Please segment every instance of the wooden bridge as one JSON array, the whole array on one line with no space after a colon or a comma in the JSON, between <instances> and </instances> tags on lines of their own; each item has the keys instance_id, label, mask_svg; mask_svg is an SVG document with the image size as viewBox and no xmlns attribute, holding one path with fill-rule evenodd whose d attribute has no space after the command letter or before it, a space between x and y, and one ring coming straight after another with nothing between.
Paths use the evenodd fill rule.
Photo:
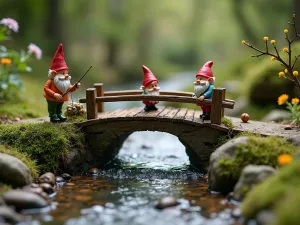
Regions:
<instances>
[{"instance_id":1,"label":"wooden bridge","mask_svg":"<svg viewBox=\"0 0 300 225\"><path fill-rule=\"evenodd\" d=\"M95 84L93 88L86 89L86 98L78 100L82 103L86 103L87 113L87 120L77 124L85 132L88 145L86 152L80 154L80 162L81 166L92 167L101 167L117 155L124 142L130 134L136 131L155 131L166 132L175 135L184 146L192 164L198 168L205 169L208 165L210 154L214 151L220 136L228 134L229 129L221 125L221 121L224 114L224 108L234 108L234 101L225 99L225 89L221 88L217 88L213 90L212 100L206 100L202 101L192 97L193 93L189 92L180 92L160 91L160 96L148 96L142 95L142 90L115 91L104 92L103 84ZM104 102L133 101L143 101L141 100L157 101L178 102L203 105L211 105L211 121L203 121L200 117L201 111L182 108L177 108L158 106L158 111L153 111L145 112L142 107L126 109L119 109L112 111L104 112Z\"/></svg>"}]
</instances>

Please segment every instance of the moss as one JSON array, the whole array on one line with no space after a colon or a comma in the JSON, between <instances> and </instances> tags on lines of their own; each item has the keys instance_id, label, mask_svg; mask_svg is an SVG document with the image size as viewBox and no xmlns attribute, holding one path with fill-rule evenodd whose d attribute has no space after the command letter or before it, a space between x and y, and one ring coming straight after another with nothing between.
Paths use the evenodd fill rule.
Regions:
<instances>
[{"instance_id":1,"label":"moss","mask_svg":"<svg viewBox=\"0 0 300 225\"><path fill-rule=\"evenodd\" d=\"M17 150L15 148L11 148L0 145L0 153L2 153L10 155L15 157L22 161L29 169L33 178L37 178L39 173L38 172L38 166L37 166L35 161L31 159L31 157L26 153L21 153Z\"/></svg>"},{"instance_id":2,"label":"moss","mask_svg":"<svg viewBox=\"0 0 300 225\"><path fill-rule=\"evenodd\" d=\"M0 195L12 189L12 186L10 185L0 183Z\"/></svg>"},{"instance_id":3,"label":"moss","mask_svg":"<svg viewBox=\"0 0 300 225\"><path fill-rule=\"evenodd\" d=\"M234 128L234 127L233 123L231 119L226 117L223 117L221 123L225 125L226 127L230 128Z\"/></svg>"},{"instance_id":4,"label":"moss","mask_svg":"<svg viewBox=\"0 0 300 225\"><path fill-rule=\"evenodd\" d=\"M294 146L283 139L278 137L260 137L250 136L247 144L240 144L236 149L234 158L230 159L228 158L224 158L218 162L221 169L221 175L235 179L238 179L242 170L246 165L250 164L263 165L267 165L275 167L277 164L277 159L278 155L285 153L293 154L296 150Z\"/></svg>"},{"instance_id":5,"label":"moss","mask_svg":"<svg viewBox=\"0 0 300 225\"><path fill-rule=\"evenodd\" d=\"M65 160L72 147L76 147L83 150L83 134L77 130L75 126L71 124L62 124L40 123L31 123L29 124L3 125L0 126L0 143L16 148L19 152L28 154L37 164L39 166L40 172L51 171L55 172L59 165L59 160Z\"/></svg>"},{"instance_id":6,"label":"moss","mask_svg":"<svg viewBox=\"0 0 300 225\"><path fill-rule=\"evenodd\" d=\"M300 181L300 159L298 159L289 165L283 167L274 175L265 180L264 182L259 184L255 187L249 192L241 206L242 214L247 218L253 218L262 210L275 208L279 218L284 219L286 216L282 214L287 211L287 215L293 211L288 213L289 210L298 209L300 201L296 201L297 206L296 208L292 208L296 205L287 205L288 202L295 202L288 198L294 198L297 192L299 195ZM282 224L299 224L297 223L279 223ZM286 207L282 207L285 205L286 203ZM297 214L299 210L296 211Z\"/></svg>"}]
</instances>

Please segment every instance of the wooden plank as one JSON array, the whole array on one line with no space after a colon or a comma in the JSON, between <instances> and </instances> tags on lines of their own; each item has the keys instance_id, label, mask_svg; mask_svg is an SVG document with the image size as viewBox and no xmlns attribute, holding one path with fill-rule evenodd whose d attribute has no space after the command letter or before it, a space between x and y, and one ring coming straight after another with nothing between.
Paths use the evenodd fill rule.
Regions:
<instances>
[{"instance_id":1,"label":"wooden plank","mask_svg":"<svg viewBox=\"0 0 300 225\"><path fill-rule=\"evenodd\" d=\"M103 96L104 91L104 87L103 83L95 83L94 86L94 88L96 88L97 97L99 97ZM104 103L102 102L97 104L98 106L98 112L104 112Z\"/></svg>"},{"instance_id":2,"label":"wooden plank","mask_svg":"<svg viewBox=\"0 0 300 225\"><path fill-rule=\"evenodd\" d=\"M188 110L187 108L181 108L176 114L173 118L175 122L176 121L183 121Z\"/></svg>"},{"instance_id":3,"label":"wooden plank","mask_svg":"<svg viewBox=\"0 0 300 225\"><path fill-rule=\"evenodd\" d=\"M174 108L170 107L166 107L161 113L157 115L157 118L165 118L167 115L168 113L169 115L170 111Z\"/></svg>"},{"instance_id":4,"label":"wooden plank","mask_svg":"<svg viewBox=\"0 0 300 225\"><path fill-rule=\"evenodd\" d=\"M132 109L126 116L126 118L133 117L139 113L144 111L142 107L138 107L136 108L132 108Z\"/></svg>"},{"instance_id":5,"label":"wooden plank","mask_svg":"<svg viewBox=\"0 0 300 225\"><path fill-rule=\"evenodd\" d=\"M200 116L202 113L202 111L198 110L196 110L194 114L193 122L196 123L204 124L203 123L202 117L201 119Z\"/></svg>"},{"instance_id":6,"label":"wooden plank","mask_svg":"<svg viewBox=\"0 0 300 225\"><path fill-rule=\"evenodd\" d=\"M156 118L160 113L164 111L165 107L158 107L158 110L154 111L145 112L144 110L139 113L136 116L135 114L135 119L151 120L153 120L153 118Z\"/></svg>"},{"instance_id":7,"label":"wooden plank","mask_svg":"<svg viewBox=\"0 0 300 225\"><path fill-rule=\"evenodd\" d=\"M223 96L225 92L224 90L226 89L222 88L214 88L213 91L212 99L211 112L211 123L214 124L221 124L222 112L223 108L222 104L223 100Z\"/></svg>"},{"instance_id":8,"label":"wooden plank","mask_svg":"<svg viewBox=\"0 0 300 225\"><path fill-rule=\"evenodd\" d=\"M110 115L108 119L110 121L114 120L112 121L124 120L125 118L125 120L129 118L127 117L126 119L126 115L129 114L130 110L133 110L131 109L124 109L120 111L119 111L116 113Z\"/></svg>"},{"instance_id":9,"label":"wooden plank","mask_svg":"<svg viewBox=\"0 0 300 225\"><path fill-rule=\"evenodd\" d=\"M141 90L124 90L122 91L108 91L104 92L104 96L115 96L132 95L141 95L143 91ZM188 92L174 91L159 91L160 95L168 95L181 96L185 96L190 97L194 94L192 92Z\"/></svg>"},{"instance_id":10,"label":"wooden plank","mask_svg":"<svg viewBox=\"0 0 300 225\"><path fill-rule=\"evenodd\" d=\"M174 117L180 109L181 108L171 108L171 110L169 111L170 112L165 115L164 114L164 118L168 118L173 119Z\"/></svg>"},{"instance_id":11,"label":"wooden plank","mask_svg":"<svg viewBox=\"0 0 300 225\"><path fill-rule=\"evenodd\" d=\"M106 120L112 117L115 117L113 116L117 114L121 111L123 110L121 109L116 109L118 110L109 111L109 112L104 114L104 115L101 116L101 120Z\"/></svg>"},{"instance_id":12,"label":"wooden plank","mask_svg":"<svg viewBox=\"0 0 300 225\"><path fill-rule=\"evenodd\" d=\"M188 110L185 116L184 120L188 122L190 122L188 121L192 122L194 118L195 110Z\"/></svg>"}]
</instances>

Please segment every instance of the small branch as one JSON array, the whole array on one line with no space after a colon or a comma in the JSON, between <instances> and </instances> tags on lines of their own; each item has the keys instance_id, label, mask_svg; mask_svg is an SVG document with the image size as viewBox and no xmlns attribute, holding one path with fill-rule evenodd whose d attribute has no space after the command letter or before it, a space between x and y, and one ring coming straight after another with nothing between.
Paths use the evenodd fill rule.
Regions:
<instances>
[{"instance_id":1,"label":"small branch","mask_svg":"<svg viewBox=\"0 0 300 225\"><path fill-rule=\"evenodd\" d=\"M250 56L253 57L258 57L264 55L265 55L265 53L261 53L259 54Z\"/></svg>"},{"instance_id":2,"label":"small branch","mask_svg":"<svg viewBox=\"0 0 300 225\"><path fill-rule=\"evenodd\" d=\"M293 70L295 65L297 61L300 56L300 55L296 55L298 56L295 56L295 60L291 68Z\"/></svg>"},{"instance_id":3,"label":"small branch","mask_svg":"<svg viewBox=\"0 0 300 225\"><path fill-rule=\"evenodd\" d=\"M274 48L277 54L278 58L280 58L279 53L276 46L274 44Z\"/></svg>"},{"instance_id":4,"label":"small branch","mask_svg":"<svg viewBox=\"0 0 300 225\"><path fill-rule=\"evenodd\" d=\"M266 53L268 53L268 41L265 41L266 47Z\"/></svg>"}]
</instances>

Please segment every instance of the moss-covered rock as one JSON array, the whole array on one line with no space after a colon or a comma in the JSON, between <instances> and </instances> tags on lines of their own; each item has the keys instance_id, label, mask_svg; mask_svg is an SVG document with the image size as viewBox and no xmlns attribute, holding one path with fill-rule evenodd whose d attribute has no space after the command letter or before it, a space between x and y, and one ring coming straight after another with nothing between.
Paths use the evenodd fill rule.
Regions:
<instances>
[{"instance_id":1,"label":"moss-covered rock","mask_svg":"<svg viewBox=\"0 0 300 225\"><path fill-rule=\"evenodd\" d=\"M250 164L259 165L268 165L273 167L277 167L277 158L280 154L287 153L292 154L296 151L296 147L282 138L276 137L261 137L258 135L245 132L234 139L221 146L214 152L212 154L210 158L209 173L209 186L211 190L226 193L232 191L239 178L244 167Z\"/></svg>"},{"instance_id":2,"label":"moss-covered rock","mask_svg":"<svg viewBox=\"0 0 300 225\"><path fill-rule=\"evenodd\" d=\"M78 128L71 124L62 124L40 123L31 123L29 124L3 125L0 126L0 143L16 148L21 153L26 153L33 160L35 160L41 172L51 171L55 172L59 165L60 161L66 159L71 149L75 146L79 149L83 149L84 136L78 129Z\"/></svg>"},{"instance_id":3,"label":"moss-covered rock","mask_svg":"<svg viewBox=\"0 0 300 225\"><path fill-rule=\"evenodd\" d=\"M299 224L299 210L300 204L299 198L300 180L300 159L296 159L293 163L282 168L280 168L279 172L265 180L263 183L259 184L253 189L248 194L241 206L242 214L247 218L255 218L257 214L261 211L265 209L275 209L276 218L273 224Z\"/></svg>"}]
</instances>

